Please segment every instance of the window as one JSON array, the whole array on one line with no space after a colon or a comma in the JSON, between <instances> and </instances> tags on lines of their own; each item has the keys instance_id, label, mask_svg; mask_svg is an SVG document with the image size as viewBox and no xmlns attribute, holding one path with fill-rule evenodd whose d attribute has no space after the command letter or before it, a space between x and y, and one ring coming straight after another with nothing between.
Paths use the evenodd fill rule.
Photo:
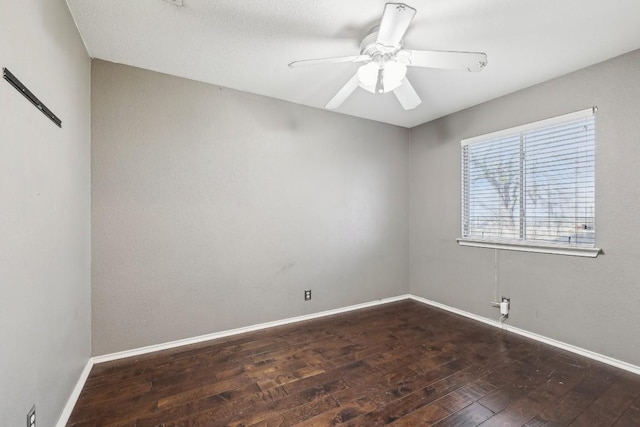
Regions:
<instances>
[{"instance_id":1,"label":"window","mask_svg":"<svg viewBox=\"0 0 640 427\"><path fill-rule=\"evenodd\" d=\"M594 109L590 109L462 141L462 237L459 244L470 246L484 246L540 252L550 252L588 256L596 256L600 250L595 248L595 169L594 165L595 133Z\"/></svg>"}]
</instances>

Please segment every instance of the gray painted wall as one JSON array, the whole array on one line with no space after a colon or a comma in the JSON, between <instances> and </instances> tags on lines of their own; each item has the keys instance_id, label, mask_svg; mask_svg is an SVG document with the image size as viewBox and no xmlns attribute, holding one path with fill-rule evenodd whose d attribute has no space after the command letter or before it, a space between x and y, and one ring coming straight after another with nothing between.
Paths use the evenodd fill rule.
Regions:
<instances>
[{"instance_id":1,"label":"gray painted wall","mask_svg":"<svg viewBox=\"0 0 640 427\"><path fill-rule=\"evenodd\" d=\"M121 65L95 60L92 73L92 198L93 254L92 285L93 353L98 355L351 305L406 293L408 289L408 130ZM303 289L313 289L312 301L303 302Z\"/></svg>"},{"instance_id":2,"label":"gray painted wall","mask_svg":"<svg viewBox=\"0 0 640 427\"><path fill-rule=\"evenodd\" d=\"M495 256L497 260L499 294L512 297L511 325L640 365L640 293L637 288L640 252L633 233L638 227L638 173L640 121L640 52L636 52L415 128L411 131L119 65L95 61L91 88L90 61L63 1L26 0L17 7L0 5L0 48L4 63L64 120L59 130L7 84L0 82L0 267L0 336L7 351L0 352L0 425L22 425L27 411L36 403L40 427L54 425L90 354L90 308L93 304L94 354L101 354L334 308L409 292L490 318L498 318L489 301L495 298ZM591 259L459 247L455 242L460 226L460 139L592 106L598 106L597 219L598 244L607 254ZM94 264L92 303L90 295L90 106L93 104ZM314 290L312 302L302 302L302 289Z\"/></svg>"},{"instance_id":3,"label":"gray painted wall","mask_svg":"<svg viewBox=\"0 0 640 427\"><path fill-rule=\"evenodd\" d=\"M489 318L498 319L498 311L489 304L495 297L494 249L459 247L455 240L460 234L460 140L466 138L590 107L597 106L596 191L596 225L597 243L606 253L595 259L504 251L497 252L499 294L512 298L512 309L508 324L640 366L640 289L640 247L638 240L640 198L638 164L640 160L640 50L631 53L412 129L410 180L410 289L413 294Z\"/></svg>"},{"instance_id":4,"label":"gray painted wall","mask_svg":"<svg viewBox=\"0 0 640 427\"><path fill-rule=\"evenodd\" d=\"M0 426L25 426L27 412L35 402L39 427L54 426L90 354L90 61L64 1L27 0L0 4L0 50L3 67L7 67L63 120L63 129L58 128L4 80L0 79Z\"/></svg>"}]
</instances>

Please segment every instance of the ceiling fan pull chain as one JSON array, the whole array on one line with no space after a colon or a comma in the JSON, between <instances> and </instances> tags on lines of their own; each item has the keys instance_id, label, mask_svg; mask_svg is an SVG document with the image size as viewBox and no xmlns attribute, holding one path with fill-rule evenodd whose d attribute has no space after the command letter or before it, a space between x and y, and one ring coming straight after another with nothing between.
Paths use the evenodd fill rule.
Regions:
<instances>
[{"instance_id":1,"label":"ceiling fan pull chain","mask_svg":"<svg viewBox=\"0 0 640 427\"><path fill-rule=\"evenodd\" d=\"M376 89L376 92L381 94L384 93L383 77L384 69L383 67L382 67L378 69L378 76L375 91Z\"/></svg>"}]
</instances>

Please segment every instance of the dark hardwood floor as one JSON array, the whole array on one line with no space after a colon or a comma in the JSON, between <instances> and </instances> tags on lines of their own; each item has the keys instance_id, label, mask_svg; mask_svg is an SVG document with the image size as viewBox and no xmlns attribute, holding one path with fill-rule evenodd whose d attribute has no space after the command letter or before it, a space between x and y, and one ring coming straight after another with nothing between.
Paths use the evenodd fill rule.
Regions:
<instances>
[{"instance_id":1,"label":"dark hardwood floor","mask_svg":"<svg viewBox=\"0 0 640 427\"><path fill-rule=\"evenodd\" d=\"M379 425L410 426L432 425L441 426L640 426L640 377L624 371L467 319L411 301L404 301L320 319L304 322L94 366L67 426L167 426L375 426Z\"/></svg>"}]
</instances>

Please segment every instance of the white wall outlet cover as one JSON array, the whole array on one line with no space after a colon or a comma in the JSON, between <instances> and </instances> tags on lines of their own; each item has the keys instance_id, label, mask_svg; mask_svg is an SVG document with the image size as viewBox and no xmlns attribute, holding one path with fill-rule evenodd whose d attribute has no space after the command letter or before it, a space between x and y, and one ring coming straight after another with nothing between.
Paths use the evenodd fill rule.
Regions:
<instances>
[{"instance_id":1,"label":"white wall outlet cover","mask_svg":"<svg viewBox=\"0 0 640 427\"><path fill-rule=\"evenodd\" d=\"M27 415L27 427L36 427L36 412L35 405L34 405Z\"/></svg>"},{"instance_id":2,"label":"white wall outlet cover","mask_svg":"<svg viewBox=\"0 0 640 427\"><path fill-rule=\"evenodd\" d=\"M507 315L509 312L509 302L505 300L503 300L500 304L500 313L503 315Z\"/></svg>"}]
</instances>

